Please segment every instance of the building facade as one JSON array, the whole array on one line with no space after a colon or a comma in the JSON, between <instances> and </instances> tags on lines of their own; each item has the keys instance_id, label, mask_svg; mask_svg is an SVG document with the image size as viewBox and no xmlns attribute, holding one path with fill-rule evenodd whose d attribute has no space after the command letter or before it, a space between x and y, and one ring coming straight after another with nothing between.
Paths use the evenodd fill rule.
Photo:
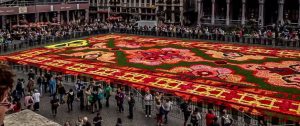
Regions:
<instances>
[{"instance_id":1,"label":"building facade","mask_svg":"<svg viewBox=\"0 0 300 126\"><path fill-rule=\"evenodd\" d=\"M249 23L253 23L258 25L263 26L271 25L277 23L288 23L292 25L300 25L300 0L196 0L198 18L197 20L198 24L204 24L219 25L217 24L226 25L240 24L244 25Z\"/></svg>"},{"instance_id":2,"label":"building facade","mask_svg":"<svg viewBox=\"0 0 300 126\"><path fill-rule=\"evenodd\" d=\"M0 19L1 29L10 29L15 26L28 26L29 24L36 23L44 22L61 24L62 23L68 23L71 21L85 20L89 20L89 6L88 1L55 1L51 0L53 1L30 1L22 2L18 1L16 2L10 3L10 1L5 1L5 3L0 3Z\"/></svg>"},{"instance_id":3,"label":"building facade","mask_svg":"<svg viewBox=\"0 0 300 126\"><path fill-rule=\"evenodd\" d=\"M22 1L9 2L13 0L0 0L0 22L2 28L9 27L13 25L22 25L22 22L57 22L64 23L82 18L88 20L106 21L111 17L121 17L123 21L129 22L139 20L151 20L156 21L159 23L190 25L204 24L205 25L242 25L253 24L259 26L266 26L278 23L288 23L295 26L300 26L300 0L95 0L77 1L67 0L63 1L57 0L43 0L20 2Z\"/></svg>"}]
</instances>

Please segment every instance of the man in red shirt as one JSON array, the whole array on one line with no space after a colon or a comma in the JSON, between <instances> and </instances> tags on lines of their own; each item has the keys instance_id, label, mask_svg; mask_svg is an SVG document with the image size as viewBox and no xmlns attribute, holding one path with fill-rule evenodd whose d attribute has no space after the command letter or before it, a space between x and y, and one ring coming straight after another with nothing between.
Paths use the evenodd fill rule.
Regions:
<instances>
[{"instance_id":1,"label":"man in red shirt","mask_svg":"<svg viewBox=\"0 0 300 126\"><path fill-rule=\"evenodd\" d=\"M214 118L216 117L213 112L212 110L209 110L207 114L206 115L206 126L211 126L213 123Z\"/></svg>"}]
</instances>

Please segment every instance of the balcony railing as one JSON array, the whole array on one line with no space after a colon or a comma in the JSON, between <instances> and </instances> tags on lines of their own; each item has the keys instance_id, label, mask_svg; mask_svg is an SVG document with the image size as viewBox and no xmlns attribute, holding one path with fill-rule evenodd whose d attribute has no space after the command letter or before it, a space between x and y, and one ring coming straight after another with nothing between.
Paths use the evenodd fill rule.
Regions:
<instances>
[{"instance_id":1,"label":"balcony railing","mask_svg":"<svg viewBox=\"0 0 300 126\"><path fill-rule=\"evenodd\" d=\"M69 3L86 3L89 1L87 0L70 0L66 1L62 0L46 0L44 1L40 0L38 1L15 1L7 3L6 3L1 4L0 2L0 7L6 7L21 6L26 6L41 5L59 4L64 3L68 4Z\"/></svg>"}]
</instances>

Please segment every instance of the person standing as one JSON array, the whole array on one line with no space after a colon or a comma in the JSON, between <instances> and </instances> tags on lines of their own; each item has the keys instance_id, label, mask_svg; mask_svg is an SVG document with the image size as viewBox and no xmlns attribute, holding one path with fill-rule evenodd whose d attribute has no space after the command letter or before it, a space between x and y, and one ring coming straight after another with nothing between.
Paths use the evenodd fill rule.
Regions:
<instances>
[{"instance_id":1,"label":"person standing","mask_svg":"<svg viewBox=\"0 0 300 126\"><path fill-rule=\"evenodd\" d=\"M45 88L45 93L47 93L48 92L47 87L50 85L50 81L52 77L52 74L50 73L50 71L47 71L44 76L46 78L46 84L44 85L45 87L44 88ZM51 88L49 87L49 88ZM50 90L50 89L49 90Z\"/></svg>"},{"instance_id":2,"label":"person standing","mask_svg":"<svg viewBox=\"0 0 300 126\"><path fill-rule=\"evenodd\" d=\"M91 96L92 97L90 102L91 102L92 113L96 112L95 111L96 108L97 110L97 103L96 103L98 100L98 93L97 89L93 89L93 93L92 91Z\"/></svg>"},{"instance_id":3,"label":"person standing","mask_svg":"<svg viewBox=\"0 0 300 126\"><path fill-rule=\"evenodd\" d=\"M151 117L151 105L152 99L153 101L152 94L149 92L151 91L147 91L145 96L144 96L145 110L145 117Z\"/></svg>"},{"instance_id":4,"label":"person standing","mask_svg":"<svg viewBox=\"0 0 300 126\"><path fill-rule=\"evenodd\" d=\"M62 83L60 82L59 82L58 86L58 90L57 88L59 96L60 104L62 104L66 101L64 101L64 96L66 93L66 91Z\"/></svg>"},{"instance_id":5,"label":"person standing","mask_svg":"<svg viewBox=\"0 0 300 126\"><path fill-rule=\"evenodd\" d=\"M106 103L106 107L109 107L109 99L111 95L112 89L109 83L108 83L106 87L105 88L105 93Z\"/></svg>"},{"instance_id":6,"label":"person standing","mask_svg":"<svg viewBox=\"0 0 300 126\"><path fill-rule=\"evenodd\" d=\"M164 119L165 122L163 123L167 124L168 122L168 114L171 110L172 109L172 105L173 103L168 99L166 99L166 100L163 104L162 106L164 110L164 117L165 121Z\"/></svg>"},{"instance_id":7,"label":"person standing","mask_svg":"<svg viewBox=\"0 0 300 126\"><path fill-rule=\"evenodd\" d=\"M130 93L130 97L128 99L129 113L128 119L129 117L129 119L133 119L133 108L135 104L135 100L133 94L134 93Z\"/></svg>"},{"instance_id":8,"label":"person standing","mask_svg":"<svg viewBox=\"0 0 300 126\"><path fill-rule=\"evenodd\" d=\"M36 88L33 95L32 95L34 103L33 107L34 109L34 111L39 111L39 110L40 106L39 108L40 104L39 106L40 100L40 94Z\"/></svg>"},{"instance_id":9,"label":"person standing","mask_svg":"<svg viewBox=\"0 0 300 126\"><path fill-rule=\"evenodd\" d=\"M34 74L33 69L30 69L29 73L28 74L28 80L33 79L34 81L35 77L35 72Z\"/></svg>"},{"instance_id":10,"label":"person standing","mask_svg":"<svg viewBox=\"0 0 300 126\"><path fill-rule=\"evenodd\" d=\"M42 79L44 79L43 75L39 75L37 79L37 81L38 89L41 95L42 95L43 85L44 80Z\"/></svg>"},{"instance_id":11,"label":"person standing","mask_svg":"<svg viewBox=\"0 0 300 126\"><path fill-rule=\"evenodd\" d=\"M162 105L160 100L156 100L155 104L156 103L155 107L156 109L156 118L157 126L161 126L163 122L162 118L164 114L164 109L163 111Z\"/></svg>"},{"instance_id":12,"label":"person standing","mask_svg":"<svg viewBox=\"0 0 300 126\"><path fill-rule=\"evenodd\" d=\"M183 111L184 117L184 126L186 126L186 125L191 113L191 108L189 106L189 102L188 104L185 100L180 106L182 113Z\"/></svg>"},{"instance_id":13,"label":"person standing","mask_svg":"<svg viewBox=\"0 0 300 126\"><path fill-rule=\"evenodd\" d=\"M73 109L73 102L75 97L74 94L73 89L70 89L68 93L67 94L67 100L68 112L72 111Z\"/></svg>"},{"instance_id":14,"label":"person standing","mask_svg":"<svg viewBox=\"0 0 300 126\"><path fill-rule=\"evenodd\" d=\"M31 95L30 94L29 92L24 98L24 105L27 109L31 109L32 105L34 102L34 101Z\"/></svg>"},{"instance_id":15,"label":"person standing","mask_svg":"<svg viewBox=\"0 0 300 126\"><path fill-rule=\"evenodd\" d=\"M98 100L97 98L98 108L99 110L102 109L102 103L101 102L104 97L104 91L102 85L99 84L98 87Z\"/></svg>"},{"instance_id":16,"label":"person standing","mask_svg":"<svg viewBox=\"0 0 300 126\"><path fill-rule=\"evenodd\" d=\"M27 91L31 93L32 93L34 85L34 82L33 78L30 78L27 85Z\"/></svg>"},{"instance_id":17,"label":"person standing","mask_svg":"<svg viewBox=\"0 0 300 126\"><path fill-rule=\"evenodd\" d=\"M216 117L213 112L213 110L209 110L207 114L206 115L206 126L211 126L213 123L215 117Z\"/></svg>"},{"instance_id":18,"label":"person standing","mask_svg":"<svg viewBox=\"0 0 300 126\"><path fill-rule=\"evenodd\" d=\"M53 78L55 77L52 77L49 83L50 95L51 96L55 95L56 93L56 88L57 84L55 79Z\"/></svg>"},{"instance_id":19,"label":"person standing","mask_svg":"<svg viewBox=\"0 0 300 126\"><path fill-rule=\"evenodd\" d=\"M199 123L201 119L201 116L199 112L198 108L194 108L196 109L192 112L191 118L190 122L191 121L192 126L198 126L201 124Z\"/></svg>"},{"instance_id":20,"label":"person standing","mask_svg":"<svg viewBox=\"0 0 300 126\"><path fill-rule=\"evenodd\" d=\"M25 96L24 88L23 84L24 86L22 79L18 79L17 85L16 86L16 90L19 96L21 97Z\"/></svg>"},{"instance_id":21,"label":"person standing","mask_svg":"<svg viewBox=\"0 0 300 126\"><path fill-rule=\"evenodd\" d=\"M223 110L223 114L221 118L221 126L231 126L233 122L233 120L229 115L225 109Z\"/></svg>"},{"instance_id":22,"label":"person standing","mask_svg":"<svg viewBox=\"0 0 300 126\"><path fill-rule=\"evenodd\" d=\"M57 110L60 104L59 105L59 100L57 98L55 94L54 93L53 98L50 102L51 104L52 115L55 117L57 113Z\"/></svg>"},{"instance_id":23,"label":"person standing","mask_svg":"<svg viewBox=\"0 0 300 126\"><path fill-rule=\"evenodd\" d=\"M102 120L103 122L101 115L100 117L100 112L99 114L98 112L96 117L94 117L93 122L94 126L101 126L102 124Z\"/></svg>"},{"instance_id":24,"label":"person standing","mask_svg":"<svg viewBox=\"0 0 300 126\"><path fill-rule=\"evenodd\" d=\"M90 104L92 101L93 100L91 95L92 93L92 89L90 84L84 92L85 102L86 109L89 110L90 108Z\"/></svg>"},{"instance_id":25,"label":"person standing","mask_svg":"<svg viewBox=\"0 0 300 126\"><path fill-rule=\"evenodd\" d=\"M116 96L117 104L119 109L118 109L121 114L124 110L124 106L123 105L125 97L125 94L123 90L121 89L120 88Z\"/></svg>"}]
</instances>

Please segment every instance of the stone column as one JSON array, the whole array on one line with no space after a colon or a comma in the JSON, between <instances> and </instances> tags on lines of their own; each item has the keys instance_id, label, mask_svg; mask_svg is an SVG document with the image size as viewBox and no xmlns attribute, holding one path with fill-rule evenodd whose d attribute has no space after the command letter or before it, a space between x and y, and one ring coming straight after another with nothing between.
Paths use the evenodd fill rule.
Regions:
<instances>
[{"instance_id":1,"label":"stone column","mask_svg":"<svg viewBox=\"0 0 300 126\"><path fill-rule=\"evenodd\" d=\"M300 0L299 0L299 4L298 17L298 26L300 26Z\"/></svg>"},{"instance_id":2,"label":"stone column","mask_svg":"<svg viewBox=\"0 0 300 126\"><path fill-rule=\"evenodd\" d=\"M226 0L227 7L226 8L226 25L228 26L230 23L230 18L229 20L230 12L230 0Z\"/></svg>"},{"instance_id":3,"label":"stone column","mask_svg":"<svg viewBox=\"0 0 300 126\"><path fill-rule=\"evenodd\" d=\"M19 25L19 19L20 21L19 16L21 16L17 14L16 17L17 15L17 25Z\"/></svg>"},{"instance_id":4,"label":"stone column","mask_svg":"<svg viewBox=\"0 0 300 126\"><path fill-rule=\"evenodd\" d=\"M6 22L6 16L4 15L0 16L2 17L1 20L2 25L1 26L2 29L7 29L5 28Z\"/></svg>"},{"instance_id":5,"label":"stone column","mask_svg":"<svg viewBox=\"0 0 300 126\"><path fill-rule=\"evenodd\" d=\"M141 8L142 10L141 5L142 7L141 2L143 0L139 0L139 8L138 6L139 12L139 20L141 20L141 11L142 13Z\"/></svg>"},{"instance_id":6,"label":"stone column","mask_svg":"<svg viewBox=\"0 0 300 126\"><path fill-rule=\"evenodd\" d=\"M38 11L36 14L35 12L35 23L39 22L39 17L40 19Z\"/></svg>"},{"instance_id":7,"label":"stone column","mask_svg":"<svg viewBox=\"0 0 300 126\"><path fill-rule=\"evenodd\" d=\"M259 0L259 20L261 24L261 26L264 26L264 4L265 0Z\"/></svg>"},{"instance_id":8,"label":"stone column","mask_svg":"<svg viewBox=\"0 0 300 126\"><path fill-rule=\"evenodd\" d=\"M167 20L166 13L165 12L164 17L165 23ZM163 11L165 11L167 7L166 8L166 4L164 4L163 7ZM166 0L164 0L164 3L166 3ZM181 17L180 16L180 18L181 18Z\"/></svg>"},{"instance_id":9,"label":"stone column","mask_svg":"<svg viewBox=\"0 0 300 126\"><path fill-rule=\"evenodd\" d=\"M245 3L246 5L246 0L242 0L242 17L241 24L244 25L245 25L245 14L246 8Z\"/></svg>"},{"instance_id":10,"label":"stone column","mask_svg":"<svg viewBox=\"0 0 300 126\"><path fill-rule=\"evenodd\" d=\"M66 11L66 15L67 19L66 20L68 21L66 21L68 25L69 23L70 16L69 11Z\"/></svg>"},{"instance_id":11,"label":"stone column","mask_svg":"<svg viewBox=\"0 0 300 126\"><path fill-rule=\"evenodd\" d=\"M85 21L88 22L89 22L89 9L86 9L85 12Z\"/></svg>"},{"instance_id":12,"label":"stone column","mask_svg":"<svg viewBox=\"0 0 300 126\"><path fill-rule=\"evenodd\" d=\"M283 14L284 4L284 0L278 0L278 21L281 23L283 23Z\"/></svg>"},{"instance_id":13,"label":"stone column","mask_svg":"<svg viewBox=\"0 0 300 126\"><path fill-rule=\"evenodd\" d=\"M202 0L197 0L197 5L198 9L197 7L198 11L197 9L198 13L198 16L197 21L199 25L201 24L202 12Z\"/></svg>"},{"instance_id":14,"label":"stone column","mask_svg":"<svg viewBox=\"0 0 300 126\"><path fill-rule=\"evenodd\" d=\"M59 10L57 13L57 20L59 24L61 21L61 15Z\"/></svg>"},{"instance_id":15,"label":"stone column","mask_svg":"<svg viewBox=\"0 0 300 126\"><path fill-rule=\"evenodd\" d=\"M171 8L173 12L172 11L171 17L172 15L171 19L171 23L172 21L174 24L175 20L175 12L174 14L175 9L174 4Z\"/></svg>"},{"instance_id":16,"label":"stone column","mask_svg":"<svg viewBox=\"0 0 300 126\"><path fill-rule=\"evenodd\" d=\"M211 20L211 24L214 25L215 23L215 0L210 1L212 2L212 9Z\"/></svg>"},{"instance_id":17,"label":"stone column","mask_svg":"<svg viewBox=\"0 0 300 126\"><path fill-rule=\"evenodd\" d=\"M182 26L183 24L183 17L184 19L183 12L183 0L180 0L180 22Z\"/></svg>"}]
</instances>

